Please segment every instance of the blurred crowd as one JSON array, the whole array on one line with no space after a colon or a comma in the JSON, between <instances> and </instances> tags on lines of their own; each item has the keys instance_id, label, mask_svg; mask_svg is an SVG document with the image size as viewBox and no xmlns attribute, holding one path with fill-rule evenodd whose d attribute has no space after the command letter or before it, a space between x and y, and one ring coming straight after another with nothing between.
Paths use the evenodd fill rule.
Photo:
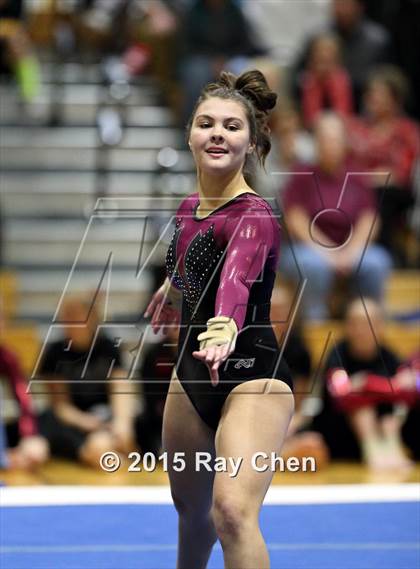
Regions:
<instances>
[{"instance_id":1,"label":"blurred crowd","mask_svg":"<svg viewBox=\"0 0 420 569\"><path fill-rule=\"evenodd\" d=\"M323 25L307 32L298 48L287 57L264 36L264 18L254 19L249 1L231 0L78 0L53 2L51 38L29 32L22 1L0 0L0 65L15 77L23 100L30 104L38 95L40 70L33 43L52 43L64 59L72 56L87 48L103 57L116 56L131 82L144 73L154 75L166 103L171 106L180 126L184 126L202 86L225 69L237 72L256 67L263 70L280 99L272 119L273 148L264 173L254 173L254 186L266 197L274 198L283 214L283 238L278 280L272 298L272 321L295 378L297 409L284 452L314 454L322 463L334 458L362 460L372 468L408 468L420 455L416 426L419 418L419 353L403 362L384 342L384 292L391 269L417 266L416 225L419 205L419 167L420 67L416 58L420 33L420 8L418 2L382 2L355 0L330 0ZM136 449L157 454L161 449L160 435L165 398L176 354L176 330L147 349L138 372L140 390L133 389L120 346L98 331L98 316L82 298L68 301L62 309L65 337L48 345L37 369L46 387L47 407L37 413L17 358L5 347L0 347L0 374L17 407L0 431L0 460L8 467L32 468L45 462L49 456L61 456L97 468L101 454L111 448L123 454ZM343 319L343 338L326 353L321 365L312 361L303 335L304 322L332 319ZM291 314L299 287L303 291L299 317L290 332ZM279 17L292 5L280 2L270 5L270 18ZM305 1L294 6L297 18L305 19ZM313 408L314 381L318 378L319 408Z\"/></svg>"},{"instance_id":2,"label":"blurred crowd","mask_svg":"<svg viewBox=\"0 0 420 569\"><path fill-rule=\"evenodd\" d=\"M62 337L47 344L37 365L30 387L16 355L4 345L0 345L0 371L3 408L0 414L0 468L35 470L52 456L76 462L98 470L102 454L110 450L120 453L122 459L133 451L159 456L162 451L161 432L164 407L173 367L177 357L177 330L175 326L156 342L145 347L141 355L141 364L134 374L125 363L122 347L99 327L99 313L86 296L69 298L63 305L59 319L63 332ZM374 299L354 300L347 307L341 340L330 347L321 365L312 359L304 338L302 319L297 318L290 330L290 315L293 310L293 289L279 281L274 288L271 316L277 338L294 377L296 409L283 452L286 456L314 456L320 469L332 459L360 460L374 470L410 470L414 460L420 459L420 448L417 429L420 416L420 393L419 389L420 353L403 362L383 341L385 319L379 304ZM43 406L35 405L39 393L43 394Z\"/></svg>"}]
</instances>

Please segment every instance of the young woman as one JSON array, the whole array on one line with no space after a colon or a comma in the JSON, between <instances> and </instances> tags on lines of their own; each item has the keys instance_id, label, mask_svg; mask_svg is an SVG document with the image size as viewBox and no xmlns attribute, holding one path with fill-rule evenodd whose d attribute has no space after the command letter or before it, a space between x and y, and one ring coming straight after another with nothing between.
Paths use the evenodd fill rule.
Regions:
<instances>
[{"instance_id":1,"label":"young woman","mask_svg":"<svg viewBox=\"0 0 420 569\"><path fill-rule=\"evenodd\" d=\"M258 523L259 511L273 475L270 468L260 473L252 462L253 454L280 452L294 408L290 372L281 355L270 321L270 301L279 252L279 228L270 206L245 182L246 171L253 156L262 163L271 148L267 118L276 101L276 94L270 91L263 75L255 69L238 77L223 71L217 83L207 84L199 98L188 126L188 140L197 168L198 191L184 199L177 211L175 232L167 256L167 279L153 297L145 313L155 331L176 324L182 311L177 360L165 407L163 425L163 445L168 454L169 468L176 453L182 452L185 459L185 468L170 468L169 475L173 499L179 515L178 569L205 569L214 542L220 538L226 569L266 569L269 565L269 556ZM241 466L233 476L231 470L217 471L211 461L211 472L197 464L198 453L209 453L213 459L232 459Z\"/></svg>"}]
</instances>

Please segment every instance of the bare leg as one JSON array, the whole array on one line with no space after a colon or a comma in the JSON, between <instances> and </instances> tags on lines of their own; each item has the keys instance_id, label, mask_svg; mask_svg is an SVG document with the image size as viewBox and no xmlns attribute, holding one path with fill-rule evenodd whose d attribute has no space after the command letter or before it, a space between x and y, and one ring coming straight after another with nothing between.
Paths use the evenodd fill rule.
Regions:
<instances>
[{"instance_id":1,"label":"bare leg","mask_svg":"<svg viewBox=\"0 0 420 569\"><path fill-rule=\"evenodd\" d=\"M96 431L89 434L84 443L80 448L79 453L79 458L82 462L91 467L97 469L101 469L100 460L102 454L109 451L114 448L114 440L112 436L109 432L100 430L102 431Z\"/></svg>"},{"instance_id":2,"label":"bare leg","mask_svg":"<svg viewBox=\"0 0 420 569\"><path fill-rule=\"evenodd\" d=\"M293 396L288 386L283 382L275 380L270 393L264 393L264 388L270 380L260 379L249 381L234 388L225 403L216 436L216 455L244 459L236 477L230 477L228 472L217 472L215 477L212 512L216 530L222 545L226 569L266 569L270 567L268 551L259 527L259 512L273 476L271 469L261 473L252 468L251 457L259 451L269 454L273 452L280 453L294 408Z\"/></svg>"},{"instance_id":3,"label":"bare leg","mask_svg":"<svg viewBox=\"0 0 420 569\"><path fill-rule=\"evenodd\" d=\"M165 406L163 424L163 448L168 454L168 470L173 500L179 515L178 534L178 550L177 569L205 569L213 546L217 539L212 519L210 514L214 476L214 472L201 471L195 472L195 452L207 452L214 456L214 433L200 418L174 373L172 378ZM173 455L177 452L183 453L187 467L178 473L171 468Z\"/></svg>"},{"instance_id":4,"label":"bare leg","mask_svg":"<svg viewBox=\"0 0 420 569\"><path fill-rule=\"evenodd\" d=\"M374 407L363 407L349 414L349 418L355 434L359 442L361 449L364 462L370 467L376 469L381 469L386 467L386 458L384 454L376 411Z\"/></svg>"},{"instance_id":5,"label":"bare leg","mask_svg":"<svg viewBox=\"0 0 420 569\"><path fill-rule=\"evenodd\" d=\"M401 416L394 412L393 414L388 414L383 416L380 421L380 426L384 439L384 443L387 454L389 457L389 464L390 468L403 469L408 469L413 467L413 463L407 456L405 452L403 442L401 436L401 432L402 426L407 414Z\"/></svg>"}]
</instances>

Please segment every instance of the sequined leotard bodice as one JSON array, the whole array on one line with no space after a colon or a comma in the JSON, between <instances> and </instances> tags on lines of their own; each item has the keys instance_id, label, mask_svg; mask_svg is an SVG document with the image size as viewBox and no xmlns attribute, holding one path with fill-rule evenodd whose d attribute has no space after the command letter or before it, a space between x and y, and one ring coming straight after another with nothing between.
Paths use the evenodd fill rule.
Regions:
<instances>
[{"instance_id":1,"label":"sequined leotard bodice","mask_svg":"<svg viewBox=\"0 0 420 569\"><path fill-rule=\"evenodd\" d=\"M196 217L196 212L199 202L199 194L195 193L185 198L177 210L175 230L166 257L167 273L172 285L181 290L183 294L181 326L178 347L177 375L200 415L211 428L216 428L224 400L235 385L247 380L263 377L276 377L290 384L291 380L288 368L283 361L278 361L279 350L269 317L271 295L278 263L280 240L280 227L269 204L255 193L247 192L235 197L203 218ZM209 318L220 315L231 317L235 320L239 332L235 350L219 368L220 383L215 387L210 385L207 367L191 355L199 346L197 335L206 329L206 323Z\"/></svg>"}]
</instances>

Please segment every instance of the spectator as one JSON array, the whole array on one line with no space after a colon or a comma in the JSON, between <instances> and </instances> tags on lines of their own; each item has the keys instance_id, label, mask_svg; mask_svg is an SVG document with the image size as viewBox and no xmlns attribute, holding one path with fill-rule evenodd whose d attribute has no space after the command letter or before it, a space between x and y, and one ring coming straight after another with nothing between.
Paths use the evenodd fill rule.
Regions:
<instances>
[{"instance_id":1,"label":"spectator","mask_svg":"<svg viewBox=\"0 0 420 569\"><path fill-rule=\"evenodd\" d=\"M49 453L47 441L39 435L37 422L30 392L27 391L27 383L18 360L14 353L4 346L0 345L0 394L2 401L0 401L0 430L4 425L6 453L2 460L8 468L30 469L42 465L48 458ZM4 407L7 401L15 401L17 405L17 413L12 412L7 418ZM4 326L2 312L0 306L0 333Z\"/></svg>"},{"instance_id":2,"label":"spectator","mask_svg":"<svg viewBox=\"0 0 420 569\"><path fill-rule=\"evenodd\" d=\"M380 25L373 22L366 18L364 12L364 5L362 0L332 0L331 5L331 21L326 31L331 31L337 35L340 41L343 64L350 76L353 88L353 92L356 108L359 108L363 89L369 74L373 68L379 64L389 62L392 56L391 38L386 29ZM295 67L295 91L300 89L303 69L308 59L311 38L304 47Z\"/></svg>"},{"instance_id":3,"label":"spectator","mask_svg":"<svg viewBox=\"0 0 420 569\"><path fill-rule=\"evenodd\" d=\"M310 129L321 110L332 110L344 116L352 113L353 108L351 80L347 72L341 65L340 50L338 40L332 35L323 34L314 38L311 43L307 67L302 76L301 95L301 103L303 119L306 127Z\"/></svg>"},{"instance_id":4,"label":"spectator","mask_svg":"<svg viewBox=\"0 0 420 569\"><path fill-rule=\"evenodd\" d=\"M173 367L176 362L178 333L178 327L168 327L167 337L163 341L149 347L140 371L140 379L142 383L143 411L136 421L136 429L137 437L142 453L151 452L157 456L161 449L161 439L163 412Z\"/></svg>"},{"instance_id":5,"label":"spectator","mask_svg":"<svg viewBox=\"0 0 420 569\"><path fill-rule=\"evenodd\" d=\"M413 459L420 460L420 440L418 434L418 429L420 422L420 405L418 401L417 404L412 407L409 412L406 420L402 428L402 433L403 441L411 451ZM420 348L408 359L406 363L414 376L416 383L417 390L419 390L420 366Z\"/></svg>"},{"instance_id":6,"label":"spectator","mask_svg":"<svg viewBox=\"0 0 420 569\"><path fill-rule=\"evenodd\" d=\"M135 449L133 421L133 409L134 397L131 383L123 379L125 374L121 369L121 356L119 348L98 329L98 313L83 297L75 297L65 302L61 314L65 337L61 340L52 342L47 347L41 363L40 374L48 383L52 407L40 416L40 430L49 441L53 455L79 460L93 467L99 467L99 459L102 453L111 449L121 452L128 452Z\"/></svg>"},{"instance_id":7,"label":"spectator","mask_svg":"<svg viewBox=\"0 0 420 569\"><path fill-rule=\"evenodd\" d=\"M311 381L311 357L303 339L302 324L298 307L294 306L294 299L293 288L288 284L277 279L273 292L271 307L271 318L279 345L284 348L284 357L288 364L293 375L295 390L295 412L290 424L286 441L282 451L283 456L311 456L315 457L318 470L329 461L329 453L321 435L314 432L305 432L312 419L313 395Z\"/></svg>"},{"instance_id":8,"label":"spectator","mask_svg":"<svg viewBox=\"0 0 420 569\"><path fill-rule=\"evenodd\" d=\"M328 315L327 300L335 275L346 280L351 277L353 288L358 284L361 294L381 300L385 283L391 266L390 257L382 247L371 242L379 223L375 218L377 209L375 197L360 175L351 175L355 168L348 159L345 128L341 119L334 114L324 114L318 120L315 127L317 158L315 165L302 165L291 178L286 188L282 199L286 221L291 237L295 242L292 250L285 246L280 261L280 271L291 280L298 281L300 277L298 266L307 279L303 299L305 315L312 319L325 319Z\"/></svg>"},{"instance_id":9,"label":"spectator","mask_svg":"<svg viewBox=\"0 0 420 569\"><path fill-rule=\"evenodd\" d=\"M328 390L326 381L323 388L323 410L314 420L312 427L322 434L329 448L332 458L349 459L363 459L368 466L376 469L395 468L408 468L411 464L405 453L401 437L403 418L397 406L387 403L371 404L368 397L365 403L351 411L344 412L338 408ZM391 379L397 383L400 363L396 355L382 341L384 326L384 319L378 304L374 300L366 299L353 301L348 307L345 322L344 338L331 351L325 364L325 378L338 370L346 370L354 390L365 374L374 374L383 378L383 382L387 384Z\"/></svg>"},{"instance_id":10,"label":"spectator","mask_svg":"<svg viewBox=\"0 0 420 569\"><path fill-rule=\"evenodd\" d=\"M160 0L136 0L129 11L130 25L130 35L133 42L126 52L123 61L127 63L132 59L141 63L143 54L143 60L150 60L150 71L155 76L167 103L179 114L179 96L175 68L179 25L178 18L178 11L176 2L167 2ZM136 7L142 19L136 17Z\"/></svg>"},{"instance_id":11,"label":"spectator","mask_svg":"<svg viewBox=\"0 0 420 569\"><path fill-rule=\"evenodd\" d=\"M79 38L82 42L92 47L98 48L102 53L109 53L123 50L126 46L127 38L128 17L127 12L131 1L123 0L114 0L110 2L106 0L81 0L80 5L76 10L77 22L77 30Z\"/></svg>"},{"instance_id":12,"label":"spectator","mask_svg":"<svg viewBox=\"0 0 420 569\"><path fill-rule=\"evenodd\" d=\"M222 70L229 70L235 73L241 72L247 65L250 57L261 55L266 52L255 44L251 28L241 9L234 0L196 0L186 11L184 18L184 27L181 31L184 45L180 63L180 83L184 89L184 110L182 120L183 126L188 122L195 102L203 86L217 77Z\"/></svg>"},{"instance_id":13,"label":"spectator","mask_svg":"<svg viewBox=\"0 0 420 569\"><path fill-rule=\"evenodd\" d=\"M282 191L290 177L296 164L304 162L312 162L315 157L314 144L312 135L302 128L300 117L298 112L291 101L284 99L278 103L277 108L273 113L272 130L272 149L266 160L265 171L259 170L257 183L260 191L267 196L274 196L278 191Z\"/></svg>"},{"instance_id":14,"label":"spectator","mask_svg":"<svg viewBox=\"0 0 420 569\"><path fill-rule=\"evenodd\" d=\"M302 337L301 324L301 320L294 317L293 294L292 288L286 284L278 281L273 291L271 306L271 318L274 324L275 333L280 346L284 348L284 357L288 364L293 375L295 388L295 414L292 420L296 427L303 422L302 411L302 403L305 397L310 391L311 361L311 357Z\"/></svg>"},{"instance_id":15,"label":"spectator","mask_svg":"<svg viewBox=\"0 0 420 569\"><path fill-rule=\"evenodd\" d=\"M29 36L23 24L23 0L0 0L0 54L5 47L5 56L14 70L21 94L23 100L28 103L32 102L38 93L40 85L40 72L38 62L33 50Z\"/></svg>"},{"instance_id":16,"label":"spectator","mask_svg":"<svg viewBox=\"0 0 420 569\"><path fill-rule=\"evenodd\" d=\"M388 66L376 70L368 82L365 95L365 105L366 115L361 119L353 119L349 121L350 142L353 154L368 172L373 174L369 179L379 194L382 225L378 241L398 256L399 253L395 242L395 232L402 215L414 204L413 186L412 182L415 163L420 159L420 141L418 125L403 114L403 106L408 90L404 75L396 67Z\"/></svg>"}]
</instances>

